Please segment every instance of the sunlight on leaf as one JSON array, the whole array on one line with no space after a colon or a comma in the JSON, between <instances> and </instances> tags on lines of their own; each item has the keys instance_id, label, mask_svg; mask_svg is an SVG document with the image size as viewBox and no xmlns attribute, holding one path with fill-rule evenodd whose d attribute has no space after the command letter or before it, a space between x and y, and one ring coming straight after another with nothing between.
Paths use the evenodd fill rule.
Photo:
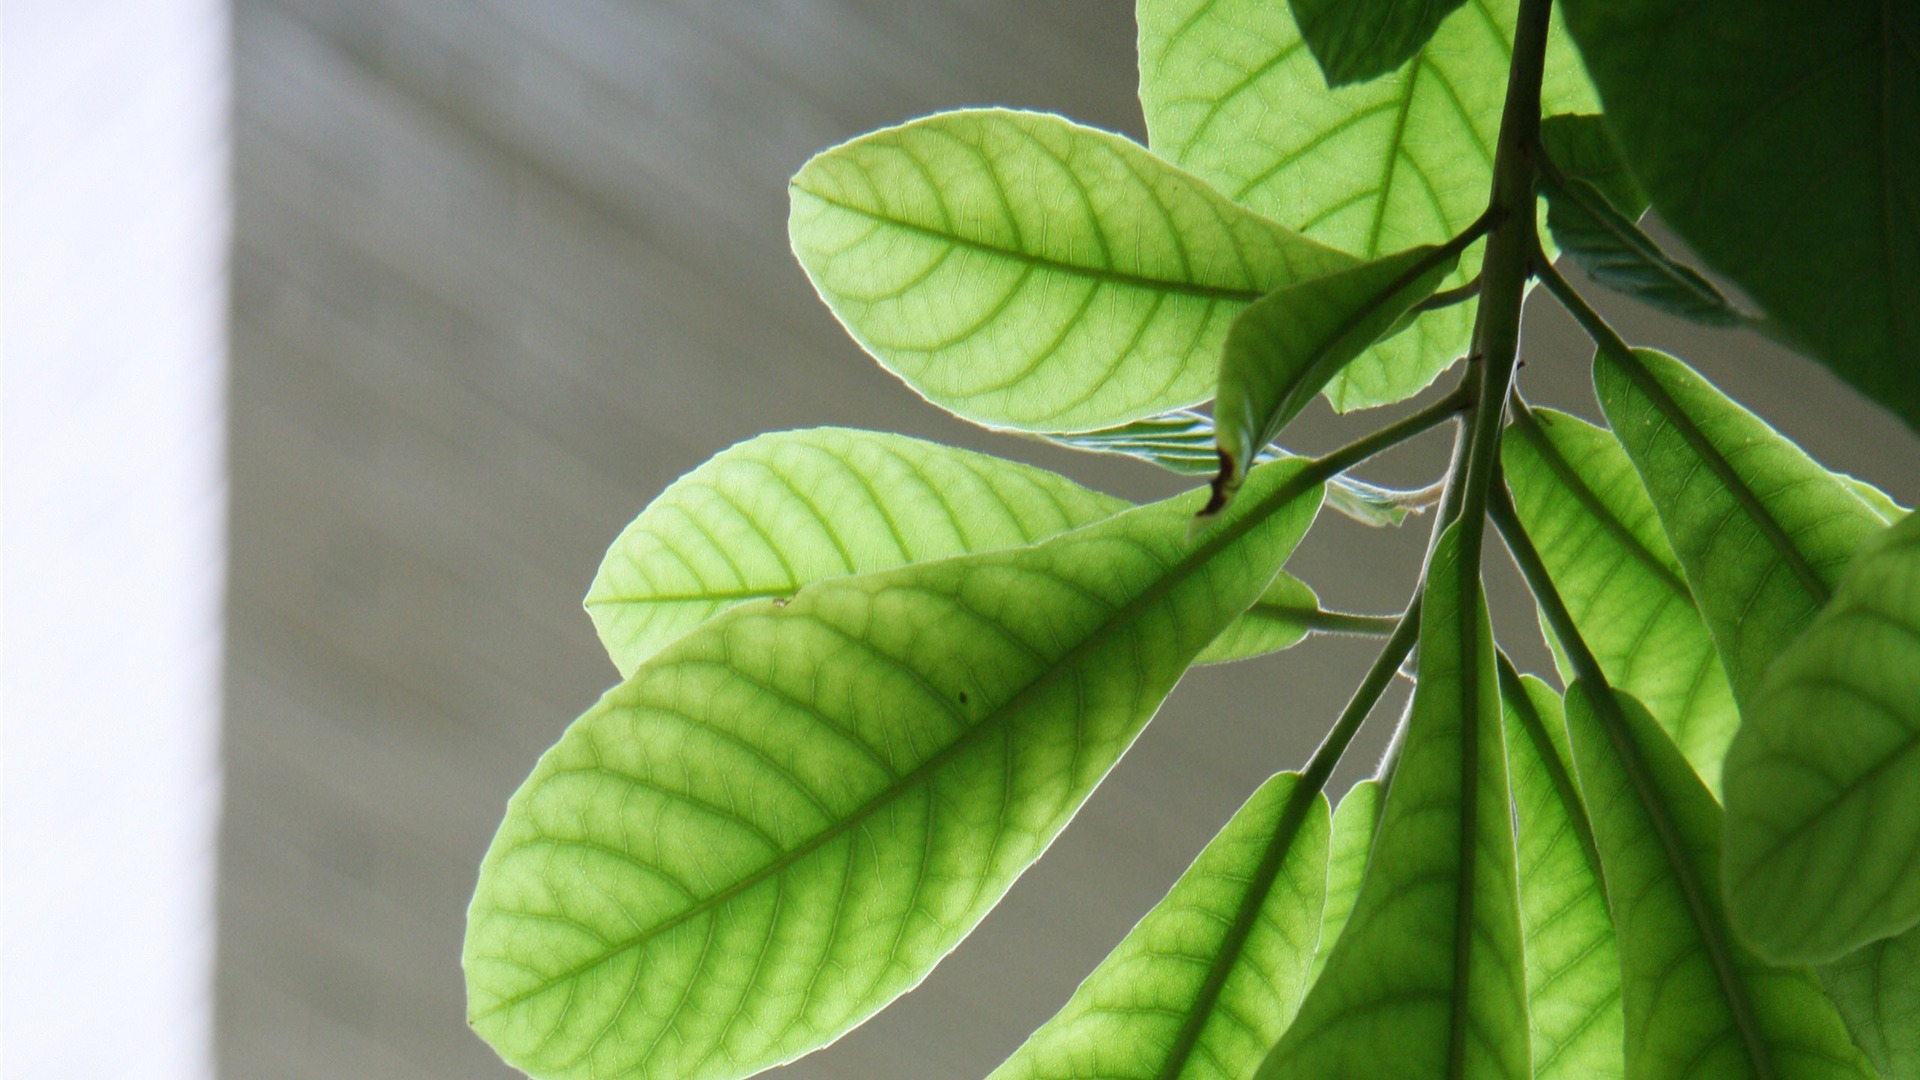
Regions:
<instances>
[{"instance_id":1,"label":"sunlight on leaf","mask_svg":"<svg viewBox=\"0 0 1920 1080\"><path fill-rule=\"evenodd\" d=\"M1313 959L1312 978L1316 981L1350 917L1363 881L1383 802L1382 787L1378 780L1368 779L1356 784L1341 799L1333 817L1326 899L1317 948Z\"/></svg>"}]
</instances>

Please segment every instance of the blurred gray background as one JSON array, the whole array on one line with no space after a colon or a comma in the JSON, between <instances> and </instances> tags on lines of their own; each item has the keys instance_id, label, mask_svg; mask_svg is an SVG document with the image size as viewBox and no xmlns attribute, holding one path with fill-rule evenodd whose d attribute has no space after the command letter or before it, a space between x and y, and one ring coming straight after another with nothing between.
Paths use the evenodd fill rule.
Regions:
<instances>
[{"instance_id":1,"label":"blurred gray background","mask_svg":"<svg viewBox=\"0 0 1920 1080\"><path fill-rule=\"evenodd\" d=\"M505 800L546 745L615 678L579 605L602 549L652 494L726 445L768 429L844 423L940 438L1061 468L1096 487L1144 499L1178 487L1145 467L1070 456L968 429L936 412L862 356L816 299L785 248L786 177L814 151L869 129L942 108L993 103L1048 109L1140 138L1130 5L1118 0L733 0L239 0L235 13L230 540L216 1033L221 1075L232 1080L513 1076L464 1026L459 956L465 899ZM865 1028L784 1072L790 1077L926 1078L982 1076L1057 1006L1264 776L1301 763L1372 655L1373 643L1321 638L1273 658L1192 675L1083 814L978 932L919 989ZM1675 326L1610 303L1631 337L1678 351L1832 465L1866 476L1909 503L1920 494L1916 440L1815 368L1751 338ZM1327 516L1290 566L1335 606L1394 611L1410 586L1426 530L1374 531ZM1566 319L1537 305L1528 325L1523 386L1532 397L1592 416L1584 347ZM1496 579L1496 620L1531 665L1544 657L1505 568ZM1446 439L1432 436L1367 473L1406 484L1436 476ZM1399 703L1384 704L1336 784L1367 774ZM1357 430L1318 408L1301 426L1301 448L1328 448Z\"/></svg>"}]
</instances>

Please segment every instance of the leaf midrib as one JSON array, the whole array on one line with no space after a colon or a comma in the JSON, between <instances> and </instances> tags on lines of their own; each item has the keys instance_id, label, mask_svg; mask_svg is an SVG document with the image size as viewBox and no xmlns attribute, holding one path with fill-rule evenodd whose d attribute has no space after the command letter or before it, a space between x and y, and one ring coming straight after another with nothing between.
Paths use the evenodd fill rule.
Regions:
<instances>
[{"instance_id":1,"label":"leaf midrib","mask_svg":"<svg viewBox=\"0 0 1920 1080\"><path fill-rule=\"evenodd\" d=\"M1318 485L1298 482L1308 474L1304 470L1288 478L1251 511L1226 526L1173 565L1168 572L1132 600L1120 607L1102 624L994 710L979 719L949 745L896 780L864 804L803 843L779 855L762 868L620 943L532 987L504 998L469 1017L472 1024L533 999L655 939L690 920L715 909L794 866L923 783L1008 720L1078 662L1209 563L1214 557Z\"/></svg>"}]
</instances>

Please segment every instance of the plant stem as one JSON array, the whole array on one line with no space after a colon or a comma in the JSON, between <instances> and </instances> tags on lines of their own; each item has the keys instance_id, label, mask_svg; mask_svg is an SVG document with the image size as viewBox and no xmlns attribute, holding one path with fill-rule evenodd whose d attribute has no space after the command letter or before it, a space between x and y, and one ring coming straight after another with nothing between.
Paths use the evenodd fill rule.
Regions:
<instances>
[{"instance_id":1,"label":"plant stem","mask_svg":"<svg viewBox=\"0 0 1920 1080\"><path fill-rule=\"evenodd\" d=\"M1581 326L1599 350L1624 360L1633 361L1631 348L1602 316L1592 307L1542 254L1536 259L1535 272L1544 286Z\"/></svg>"},{"instance_id":2,"label":"plant stem","mask_svg":"<svg viewBox=\"0 0 1920 1080\"><path fill-rule=\"evenodd\" d=\"M1321 609L1306 615L1303 622L1309 629L1316 632L1357 636L1378 637L1388 636L1398 628L1402 617L1394 615L1378 615L1325 610Z\"/></svg>"},{"instance_id":3,"label":"plant stem","mask_svg":"<svg viewBox=\"0 0 1920 1080\"><path fill-rule=\"evenodd\" d=\"M1481 278L1477 276L1464 284L1454 288L1437 292L1414 306L1411 311L1415 313L1422 313L1457 305L1478 295L1481 288Z\"/></svg>"}]
</instances>

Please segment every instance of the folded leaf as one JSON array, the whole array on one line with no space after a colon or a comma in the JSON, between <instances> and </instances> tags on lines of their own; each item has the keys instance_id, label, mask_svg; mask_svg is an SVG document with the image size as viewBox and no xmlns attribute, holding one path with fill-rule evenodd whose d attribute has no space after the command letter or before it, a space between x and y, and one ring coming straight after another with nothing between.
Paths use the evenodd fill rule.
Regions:
<instances>
[{"instance_id":1,"label":"folded leaf","mask_svg":"<svg viewBox=\"0 0 1920 1080\"><path fill-rule=\"evenodd\" d=\"M1363 82L1391 72L1419 52L1444 18L1464 1L1460 0L1289 0L1293 14L1330 87Z\"/></svg>"},{"instance_id":2,"label":"folded leaf","mask_svg":"<svg viewBox=\"0 0 1920 1080\"><path fill-rule=\"evenodd\" d=\"M1741 324L1748 318L1695 269L1672 258L1593 185L1575 178L1547 178L1542 185L1548 203L1547 224L1559 246L1597 282L1665 312L1708 326L1727 327Z\"/></svg>"},{"instance_id":3,"label":"folded leaf","mask_svg":"<svg viewBox=\"0 0 1920 1080\"><path fill-rule=\"evenodd\" d=\"M1069 1002L990 1076L995 1080L1239 1080L1252 1071L1289 1022L1306 990L1326 888L1329 817L1325 797L1302 788L1295 773L1273 777L1239 810L1171 889L1079 987Z\"/></svg>"},{"instance_id":4,"label":"folded leaf","mask_svg":"<svg viewBox=\"0 0 1920 1080\"><path fill-rule=\"evenodd\" d=\"M1644 701L1712 790L1718 791L1722 759L1739 721L1731 689L1706 624L1697 609L1681 568L1630 458L1612 434L1565 413L1537 409L1517 411L1503 438L1502 462L1516 510L1590 650L1611 682Z\"/></svg>"},{"instance_id":5,"label":"folded leaf","mask_svg":"<svg viewBox=\"0 0 1920 1080\"><path fill-rule=\"evenodd\" d=\"M470 1022L511 1064L541 1078L739 1077L793 1058L836 1038L918 982L977 923L1057 834L1133 739L1195 655L1261 594L1312 518L1320 490L1283 462L1254 477L1260 494L1192 544L1185 538L1198 492L1126 512L1040 544L819 582L785 603L750 602L712 620L657 654L571 726L516 794L481 867L464 948Z\"/></svg>"},{"instance_id":6,"label":"folded leaf","mask_svg":"<svg viewBox=\"0 0 1920 1080\"><path fill-rule=\"evenodd\" d=\"M1830 603L1776 661L1727 758L1726 885L1730 913L1744 940L1760 954L1782 962L1827 962L1920 924L1920 706L1920 518L1909 517L1863 546Z\"/></svg>"},{"instance_id":7,"label":"folded leaf","mask_svg":"<svg viewBox=\"0 0 1920 1080\"><path fill-rule=\"evenodd\" d=\"M1442 534L1432 556L1423 607L1417 690L1354 911L1292 1026L1256 1074L1261 1078L1336 1077L1432 1080L1437 1077L1529 1078L1529 1031L1517 906L1512 825L1493 646L1475 560L1461 559L1457 524Z\"/></svg>"},{"instance_id":8,"label":"folded leaf","mask_svg":"<svg viewBox=\"0 0 1920 1080\"><path fill-rule=\"evenodd\" d=\"M1349 919L1363 881L1370 852L1377 828L1383 797L1379 780L1369 779L1355 784L1341 799L1333 815L1326 897L1318 944L1313 960L1312 979L1316 981Z\"/></svg>"},{"instance_id":9,"label":"folded leaf","mask_svg":"<svg viewBox=\"0 0 1920 1080\"><path fill-rule=\"evenodd\" d=\"M1753 711L1767 665L1801 631L1828 597L1859 542L1885 528L1883 521L1846 484L1753 414L1738 405L1677 359L1641 348L1622 358L1604 352L1595 359L1595 382L1602 407L1644 483L1709 628L1743 715Z\"/></svg>"},{"instance_id":10,"label":"folded leaf","mask_svg":"<svg viewBox=\"0 0 1920 1080\"><path fill-rule=\"evenodd\" d=\"M1662 218L1708 263L1727 275L1837 373L1920 427L1920 5L1879 0L1755 4L1744 0L1567 0L1565 13L1605 101L1606 117Z\"/></svg>"},{"instance_id":11,"label":"folded leaf","mask_svg":"<svg viewBox=\"0 0 1920 1080\"><path fill-rule=\"evenodd\" d=\"M1565 697L1571 747L1601 859L1621 957L1627 1075L1638 1078L1750 1077L1783 1080L1872 1080L1872 1074L1810 969L1769 966L1733 939L1718 896L1720 807L1651 716L1630 696L1576 682Z\"/></svg>"},{"instance_id":12,"label":"folded leaf","mask_svg":"<svg viewBox=\"0 0 1920 1080\"><path fill-rule=\"evenodd\" d=\"M791 181L790 235L794 250L821 295L854 337L888 369L933 403L986 426L1050 432L1104 428L1210 398L1218 352L1234 314L1274 288L1351 265L1354 260L1231 203L1203 183L1121 137L1044 114L984 109L944 113L860 137L815 156Z\"/></svg>"},{"instance_id":13,"label":"folded leaf","mask_svg":"<svg viewBox=\"0 0 1920 1080\"><path fill-rule=\"evenodd\" d=\"M1235 319L1222 355L1215 408L1220 464L1211 511L1230 501L1256 454L1270 444L1335 375L1433 291L1458 260L1454 250L1422 246L1276 290L1242 311Z\"/></svg>"},{"instance_id":14,"label":"folded leaf","mask_svg":"<svg viewBox=\"0 0 1920 1080\"><path fill-rule=\"evenodd\" d=\"M1448 17L1414 58L1394 73L1364 84L1330 91L1286 4L1275 0L1138 0L1140 87L1150 145L1156 153L1197 174L1246 206L1354 255L1370 259L1422 244L1441 244L1470 226L1485 210L1517 7L1506 0L1472 0ZM1372 346L1327 386L1326 397L1341 412L1399 400L1417 392L1466 352L1473 318L1471 304L1424 312L1410 330ZM1550 112L1593 111L1597 105L1578 58L1556 23L1549 45L1542 99ZM1479 271L1480 255L1474 248L1441 287L1462 285Z\"/></svg>"},{"instance_id":15,"label":"folded leaf","mask_svg":"<svg viewBox=\"0 0 1920 1080\"><path fill-rule=\"evenodd\" d=\"M1507 758L1517 829L1518 878L1535 1080L1598 1080L1625 1075L1619 957L1597 849L1574 774L1560 696L1536 678L1519 675L1502 655L1499 672L1505 713Z\"/></svg>"},{"instance_id":16,"label":"folded leaf","mask_svg":"<svg viewBox=\"0 0 1920 1080\"><path fill-rule=\"evenodd\" d=\"M1864 948L1818 970L1820 977L1854 1039L1883 1080L1920 1080L1920 928Z\"/></svg>"},{"instance_id":17,"label":"folded leaf","mask_svg":"<svg viewBox=\"0 0 1920 1080\"><path fill-rule=\"evenodd\" d=\"M1597 114L1571 113L1547 116L1542 119L1538 141L1559 174L1591 184L1615 210L1630 221L1639 221L1650 203L1643 188L1633 176L1616 141L1606 127L1605 118Z\"/></svg>"}]
</instances>

